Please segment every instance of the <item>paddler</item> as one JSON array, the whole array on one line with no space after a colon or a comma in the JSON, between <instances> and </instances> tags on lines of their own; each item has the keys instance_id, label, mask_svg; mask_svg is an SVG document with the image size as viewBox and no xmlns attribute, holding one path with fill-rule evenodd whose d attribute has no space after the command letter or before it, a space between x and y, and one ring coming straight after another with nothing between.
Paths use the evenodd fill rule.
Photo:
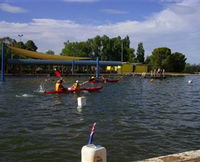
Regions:
<instances>
[{"instance_id":1,"label":"paddler","mask_svg":"<svg viewBox=\"0 0 200 162\"><path fill-rule=\"evenodd\" d=\"M102 76L101 74L100 78L103 82L104 81L106 80L103 74Z\"/></svg>"},{"instance_id":2,"label":"paddler","mask_svg":"<svg viewBox=\"0 0 200 162\"><path fill-rule=\"evenodd\" d=\"M57 81L55 85L55 91L58 91L59 92L65 89L63 85L62 86L63 81L62 78L58 80Z\"/></svg>"},{"instance_id":3,"label":"paddler","mask_svg":"<svg viewBox=\"0 0 200 162\"><path fill-rule=\"evenodd\" d=\"M77 81L76 79L76 81L71 88L74 90L80 90L80 86L81 86L84 84L80 84L78 79Z\"/></svg>"},{"instance_id":4,"label":"paddler","mask_svg":"<svg viewBox=\"0 0 200 162\"><path fill-rule=\"evenodd\" d=\"M97 79L95 78L97 77L93 76L92 77L91 76L89 80L92 81Z\"/></svg>"}]
</instances>

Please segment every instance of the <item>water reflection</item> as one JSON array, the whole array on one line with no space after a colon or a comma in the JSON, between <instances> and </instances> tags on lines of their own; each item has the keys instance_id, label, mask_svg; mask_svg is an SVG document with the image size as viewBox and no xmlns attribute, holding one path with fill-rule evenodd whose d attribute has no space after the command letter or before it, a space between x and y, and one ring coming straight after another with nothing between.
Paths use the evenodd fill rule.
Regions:
<instances>
[{"instance_id":1,"label":"water reflection","mask_svg":"<svg viewBox=\"0 0 200 162\"><path fill-rule=\"evenodd\" d=\"M60 94L55 94L54 97L55 101L55 105L62 105L63 103L62 99Z\"/></svg>"},{"instance_id":2,"label":"water reflection","mask_svg":"<svg viewBox=\"0 0 200 162\"><path fill-rule=\"evenodd\" d=\"M81 106L77 106L77 110L80 114L82 111L82 107Z\"/></svg>"}]
</instances>

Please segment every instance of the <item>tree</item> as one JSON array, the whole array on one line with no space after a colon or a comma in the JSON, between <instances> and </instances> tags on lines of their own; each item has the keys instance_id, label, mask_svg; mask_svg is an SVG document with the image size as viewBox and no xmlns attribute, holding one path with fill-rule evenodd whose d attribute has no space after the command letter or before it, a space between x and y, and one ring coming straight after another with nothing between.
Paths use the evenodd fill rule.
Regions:
<instances>
[{"instance_id":1,"label":"tree","mask_svg":"<svg viewBox=\"0 0 200 162\"><path fill-rule=\"evenodd\" d=\"M135 49L133 48L129 48L127 49L128 55L128 60L127 61L132 63L136 61L134 61L135 56L134 51L135 53Z\"/></svg>"},{"instance_id":2,"label":"tree","mask_svg":"<svg viewBox=\"0 0 200 162\"><path fill-rule=\"evenodd\" d=\"M62 50L61 55L66 56L82 57L88 57L89 55L89 47L87 42L70 42L68 41L64 43L65 47Z\"/></svg>"},{"instance_id":3,"label":"tree","mask_svg":"<svg viewBox=\"0 0 200 162\"><path fill-rule=\"evenodd\" d=\"M171 55L171 50L169 48L165 47L160 47L162 48L157 48L153 50L152 55L150 57L150 63L152 66L152 68L157 68L155 69L159 68L163 68L166 69L166 61L167 57Z\"/></svg>"},{"instance_id":4,"label":"tree","mask_svg":"<svg viewBox=\"0 0 200 162\"><path fill-rule=\"evenodd\" d=\"M151 58L150 60L150 56L147 56L144 63L146 64L150 64Z\"/></svg>"},{"instance_id":5,"label":"tree","mask_svg":"<svg viewBox=\"0 0 200 162\"><path fill-rule=\"evenodd\" d=\"M4 38L0 38L0 43L4 43L3 42L9 45L14 46L12 45L16 44L16 40L9 37L2 37Z\"/></svg>"},{"instance_id":6,"label":"tree","mask_svg":"<svg viewBox=\"0 0 200 162\"><path fill-rule=\"evenodd\" d=\"M129 36L127 36L122 40L123 46L123 60L126 62L134 62L135 54L134 55L135 49L131 48L130 47L130 40Z\"/></svg>"},{"instance_id":7,"label":"tree","mask_svg":"<svg viewBox=\"0 0 200 162\"><path fill-rule=\"evenodd\" d=\"M62 51L61 55L74 56L90 57L94 59L98 56L101 59L99 60L110 61L120 61L122 56L122 44L123 46L123 61L133 61L134 56L135 57L134 53L134 49L129 47L130 45L130 41L128 36L127 36L123 39L120 37L109 38L109 37L105 35L101 36L98 35L94 38L89 39L85 42L70 42L68 41L64 43L64 47L65 46L62 50Z\"/></svg>"},{"instance_id":8,"label":"tree","mask_svg":"<svg viewBox=\"0 0 200 162\"><path fill-rule=\"evenodd\" d=\"M139 45L138 46L136 54L138 62L143 63L144 63L144 57L145 51L143 47L143 43L141 42L137 44Z\"/></svg>"},{"instance_id":9,"label":"tree","mask_svg":"<svg viewBox=\"0 0 200 162\"><path fill-rule=\"evenodd\" d=\"M53 50L50 50L46 51L46 54L54 55L55 54Z\"/></svg>"},{"instance_id":10,"label":"tree","mask_svg":"<svg viewBox=\"0 0 200 162\"><path fill-rule=\"evenodd\" d=\"M32 40L28 40L25 44L27 50L33 51L37 51L38 48L37 47L33 41Z\"/></svg>"},{"instance_id":11,"label":"tree","mask_svg":"<svg viewBox=\"0 0 200 162\"><path fill-rule=\"evenodd\" d=\"M166 60L165 65L166 63L165 67L166 65L166 70L170 72L182 72L185 68L186 62L185 62L186 60L185 55L181 53L177 52L176 52L174 53L173 53L169 56L168 57Z\"/></svg>"},{"instance_id":12,"label":"tree","mask_svg":"<svg viewBox=\"0 0 200 162\"><path fill-rule=\"evenodd\" d=\"M15 47L23 49L26 49L26 47L24 43L22 42L17 42L15 45Z\"/></svg>"},{"instance_id":13,"label":"tree","mask_svg":"<svg viewBox=\"0 0 200 162\"><path fill-rule=\"evenodd\" d=\"M169 48L165 47L160 47L162 48L157 48L153 50L152 55L148 58L150 58L150 65L155 69L160 68L164 69L169 72L181 72L185 69L186 61L185 55L181 53L177 52L171 54L171 50Z\"/></svg>"},{"instance_id":14,"label":"tree","mask_svg":"<svg viewBox=\"0 0 200 162\"><path fill-rule=\"evenodd\" d=\"M200 63L199 65L193 64L195 65L190 65L188 62L185 66L184 72L189 73L200 73Z\"/></svg>"},{"instance_id":15,"label":"tree","mask_svg":"<svg viewBox=\"0 0 200 162\"><path fill-rule=\"evenodd\" d=\"M4 38L0 38L0 62L1 60L1 55L2 47L2 43L6 43L8 45L13 46L17 43L16 40L9 37L2 37ZM11 58L11 54L12 54L11 50L8 48L6 48L5 55L5 60L6 60L10 58Z\"/></svg>"}]
</instances>

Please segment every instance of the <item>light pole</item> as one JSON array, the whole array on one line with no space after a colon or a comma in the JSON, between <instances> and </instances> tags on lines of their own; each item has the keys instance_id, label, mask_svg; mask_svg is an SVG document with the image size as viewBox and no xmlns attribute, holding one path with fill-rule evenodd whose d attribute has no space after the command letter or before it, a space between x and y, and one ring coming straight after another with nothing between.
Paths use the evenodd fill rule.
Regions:
<instances>
[{"instance_id":1,"label":"light pole","mask_svg":"<svg viewBox=\"0 0 200 162\"><path fill-rule=\"evenodd\" d=\"M100 56L100 60L102 60L102 56L103 46L102 40L100 43L99 50L100 51L98 55L99 58Z\"/></svg>"},{"instance_id":2,"label":"light pole","mask_svg":"<svg viewBox=\"0 0 200 162\"><path fill-rule=\"evenodd\" d=\"M20 38L20 43L23 36L23 34L18 34L18 35Z\"/></svg>"}]
</instances>

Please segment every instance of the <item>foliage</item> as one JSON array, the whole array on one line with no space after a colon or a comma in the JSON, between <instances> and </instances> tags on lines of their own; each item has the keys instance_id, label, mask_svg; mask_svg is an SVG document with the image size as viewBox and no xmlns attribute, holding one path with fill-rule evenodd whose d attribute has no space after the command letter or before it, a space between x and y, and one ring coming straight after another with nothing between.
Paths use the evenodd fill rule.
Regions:
<instances>
[{"instance_id":1,"label":"foliage","mask_svg":"<svg viewBox=\"0 0 200 162\"><path fill-rule=\"evenodd\" d=\"M2 52L2 44L3 42L10 46L13 46L19 48L26 49L34 51L38 50L37 49L37 47L33 41L31 40L28 41L24 44L22 41L18 42L16 40L9 37L2 37L4 38L0 38L0 49ZM24 56L16 55L8 48L6 48L5 55L5 59L6 61L11 58L18 59L24 59L29 57ZM0 51L0 55L1 57L1 53Z\"/></svg>"},{"instance_id":2,"label":"foliage","mask_svg":"<svg viewBox=\"0 0 200 162\"><path fill-rule=\"evenodd\" d=\"M157 69L159 68L164 69L169 72L182 72L184 70L186 62L186 59L184 54L177 52L171 54L171 49L170 49L166 47L160 47L162 48L157 48L153 50L152 55L150 57L150 61L148 60L153 69Z\"/></svg>"},{"instance_id":3,"label":"foliage","mask_svg":"<svg viewBox=\"0 0 200 162\"><path fill-rule=\"evenodd\" d=\"M176 72L182 72L185 68L186 60L185 55L181 54L183 53L176 52L174 53L173 53L169 56L168 57L166 61L166 69L167 71Z\"/></svg>"},{"instance_id":4,"label":"foliage","mask_svg":"<svg viewBox=\"0 0 200 162\"><path fill-rule=\"evenodd\" d=\"M25 44L26 49L32 51L37 51L37 47L33 41L32 40L28 40Z\"/></svg>"},{"instance_id":5,"label":"foliage","mask_svg":"<svg viewBox=\"0 0 200 162\"><path fill-rule=\"evenodd\" d=\"M53 50L50 50L46 51L46 54L54 55L55 54Z\"/></svg>"},{"instance_id":6,"label":"foliage","mask_svg":"<svg viewBox=\"0 0 200 162\"><path fill-rule=\"evenodd\" d=\"M138 46L136 54L138 62L143 63L144 63L144 57L145 51L143 45L143 43L141 42L137 44L139 45Z\"/></svg>"},{"instance_id":7,"label":"foliage","mask_svg":"<svg viewBox=\"0 0 200 162\"><path fill-rule=\"evenodd\" d=\"M14 46L18 48L25 49L26 49L26 47L24 43L22 42L16 42Z\"/></svg>"},{"instance_id":8,"label":"foliage","mask_svg":"<svg viewBox=\"0 0 200 162\"><path fill-rule=\"evenodd\" d=\"M135 57L135 50L132 48L130 48L130 40L127 35L123 40L119 35L118 37L110 38L106 35L100 36L97 35L96 37L89 39L85 42L84 41L80 42L64 42L64 47L62 51L61 55L73 56L86 57L90 57L95 59L98 56L100 60L109 61L113 61L136 62L140 62L148 64L151 68L156 69L160 68L164 69L169 72L182 72L184 69L184 72L200 72L200 65L194 65L186 64L186 59L184 54L178 52L172 53L170 48L164 47L157 48L152 51L152 55L148 56L144 62L144 55L145 51L143 47L143 43L140 42L138 45L137 51L136 53L137 57ZM12 46L33 51L37 51L37 47L32 40L28 40L26 43L20 42L8 37L3 37L5 38L0 38L0 51L2 46L1 47L2 42ZM14 55L9 48L6 48L6 60L12 57L15 58L27 58L19 55ZM54 54L54 51L49 50L45 53ZM1 51L0 54L1 57Z\"/></svg>"},{"instance_id":9,"label":"foliage","mask_svg":"<svg viewBox=\"0 0 200 162\"><path fill-rule=\"evenodd\" d=\"M153 50L152 55L150 57L150 61L153 69L154 68L167 68L164 66L166 66L165 62L166 62L167 57L171 55L171 50L169 48L165 47L160 47L162 48L157 48Z\"/></svg>"},{"instance_id":10,"label":"foliage","mask_svg":"<svg viewBox=\"0 0 200 162\"><path fill-rule=\"evenodd\" d=\"M185 66L184 72L187 73L200 73L200 63L199 65L193 64L195 65L190 65L188 62Z\"/></svg>"},{"instance_id":11,"label":"foliage","mask_svg":"<svg viewBox=\"0 0 200 162\"><path fill-rule=\"evenodd\" d=\"M121 37L108 38L110 37L106 36L107 35L99 36L98 35L94 38L89 39L85 42L70 42L68 41L64 43L64 47L65 46L62 50L61 55L73 56L86 57L96 58L97 56L101 59L99 60L110 61L120 61L122 58L123 60L124 61L133 61L134 57L135 57L134 53L134 49L130 48L130 41L128 36L127 36L123 39L122 40Z\"/></svg>"},{"instance_id":12,"label":"foliage","mask_svg":"<svg viewBox=\"0 0 200 162\"><path fill-rule=\"evenodd\" d=\"M0 38L0 61L1 61L2 47L2 43L6 43L8 45L12 45L12 46L17 43L16 40L9 37L2 37L4 38ZM8 48L6 48L5 54L5 58L6 62L10 57L11 59L11 56L12 54L10 49Z\"/></svg>"},{"instance_id":13,"label":"foliage","mask_svg":"<svg viewBox=\"0 0 200 162\"><path fill-rule=\"evenodd\" d=\"M150 64L151 59L150 58L152 57L148 56L147 56L144 63L146 64Z\"/></svg>"}]
</instances>

